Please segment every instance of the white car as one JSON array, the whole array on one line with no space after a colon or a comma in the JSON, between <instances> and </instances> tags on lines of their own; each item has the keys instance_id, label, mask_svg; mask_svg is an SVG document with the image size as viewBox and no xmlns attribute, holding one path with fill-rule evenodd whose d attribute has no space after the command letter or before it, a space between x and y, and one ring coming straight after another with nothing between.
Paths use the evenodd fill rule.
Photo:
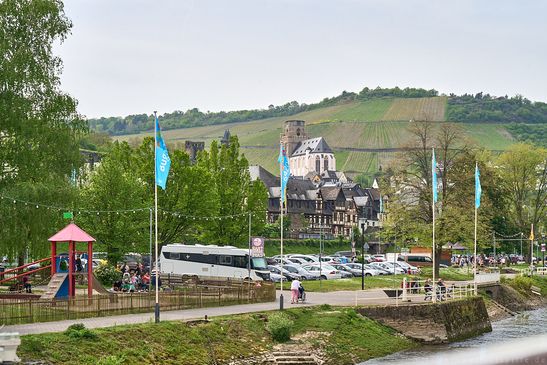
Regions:
<instances>
[{"instance_id":1,"label":"white car","mask_svg":"<svg viewBox=\"0 0 547 365\"><path fill-rule=\"evenodd\" d=\"M312 273L316 273L320 275L320 278L324 280L329 279L338 279L342 278L340 272L333 267L327 264L321 264L323 265L315 264L311 264L307 265L303 265L302 268Z\"/></svg>"},{"instance_id":2,"label":"white car","mask_svg":"<svg viewBox=\"0 0 547 365\"><path fill-rule=\"evenodd\" d=\"M279 274L272 272L270 272L270 280L276 283L279 282L281 282L281 280L283 276Z\"/></svg>"},{"instance_id":3,"label":"white car","mask_svg":"<svg viewBox=\"0 0 547 365\"><path fill-rule=\"evenodd\" d=\"M290 261L300 265L308 264L309 262L302 258L298 257L291 256L288 260L290 260Z\"/></svg>"},{"instance_id":4,"label":"white car","mask_svg":"<svg viewBox=\"0 0 547 365\"><path fill-rule=\"evenodd\" d=\"M343 266L348 267L354 275L354 276L358 277L362 275L363 271L363 267L362 264L358 263L350 263L346 264L343 264ZM378 271L366 265L364 267L364 275L367 276L375 276L380 275L379 271Z\"/></svg>"},{"instance_id":5,"label":"white car","mask_svg":"<svg viewBox=\"0 0 547 365\"><path fill-rule=\"evenodd\" d=\"M308 263L320 262L316 256L309 255L293 254L292 254L287 256L290 259L296 258L304 260Z\"/></svg>"},{"instance_id":6,"label":"white car","mask_svg":"<svg viewBox=\"0 0 547 365\"><path fill-rule=\"evenodd\" d=\"M396 264L397 265L406 271L407 274L417 274L421 271L418 267L411 265L404 261L397 261Z\"/></svg>"},{"instance_id":7,"label":"white car","mask_svg":"<svg viewBox=\"0 0 547 365\"><path fill-rule=\"evenodd\" d=\"M390 272L390 273L397 274L405 274L405 270L398 266L393 264L392 262L389 262L385 261L387 262L382 262L378 263L380 267L384 268Z\"/></svg>"}]
</instances>

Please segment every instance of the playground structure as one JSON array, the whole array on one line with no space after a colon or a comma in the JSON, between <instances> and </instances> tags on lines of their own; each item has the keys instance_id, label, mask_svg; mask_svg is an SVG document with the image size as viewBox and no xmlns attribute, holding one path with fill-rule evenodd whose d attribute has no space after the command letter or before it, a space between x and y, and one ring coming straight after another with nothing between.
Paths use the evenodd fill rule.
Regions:
<instances>
[{"instance_id":1,"label":"playground structure","mask_svg":"<svg viewBox=\"0 0 547 365\"><path fill-rule=\"evenodd\" d=\"M74 298L76 294L76 276L81 275L87 275L87 296L91 299L94 289L102 293L106 293L106 291L94 276L92 270L93 244L96 240L74 223L71 223L48 239L51 244L51 256L2 272L0 278L0 285L3 284L13 282L12 287L18 291L22 278L43 271L50 270L51 277L46 290L40 299L51 299ZM76 271L76 254L87 255L87 264L86 269L87 273ZM57 247L58 243L68 243L68 254L57 255ZM76 248L77 243L86 243L86 251L77 251ZM47 265L36 268L36 265L41 265L49 261ZM28 270L29 266L34 269Z\"/></svg>"}]
</instances>

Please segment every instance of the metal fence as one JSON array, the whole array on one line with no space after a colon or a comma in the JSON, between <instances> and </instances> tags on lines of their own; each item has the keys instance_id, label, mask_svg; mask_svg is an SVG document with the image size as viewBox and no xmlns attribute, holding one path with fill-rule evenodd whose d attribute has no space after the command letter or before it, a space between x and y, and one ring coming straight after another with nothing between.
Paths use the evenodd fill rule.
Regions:
<instances>
[{"instance_id":1,"label":"metal fence","mask_svg":"<svg viewBox=\"0 0 547 365\"><path fill-rule=\"evenodd\" d=\"M83 297L61 300L4 299L0 300L0 325L6 325L53 321L149 312L154 312L155 296L154 291L144 293L127 293L95 295L91 298ZM265 282L248 284L240 282L223 286L213 285L196 285L189 287L179 287L174 290L160 292L159 301L161 311L176 310L250 303L275 301L275 288L273 283Z\"/></svg>"}]
</instances>

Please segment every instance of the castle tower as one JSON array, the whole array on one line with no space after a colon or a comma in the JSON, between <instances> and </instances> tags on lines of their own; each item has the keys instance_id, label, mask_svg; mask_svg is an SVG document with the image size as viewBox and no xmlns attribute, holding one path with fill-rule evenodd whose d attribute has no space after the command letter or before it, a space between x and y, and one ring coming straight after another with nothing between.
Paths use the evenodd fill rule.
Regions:
<instances>
[{"instance_id":1,"label":"castle tower","mask_svg":"<svg viewBox=\"0 0 547 365\"><path fill-rule=\"evenodd\" d=\"M281 142L285 147L287 156L291 157L298 144L302 141L308 138L305 132L305 121L301 120L289 120L284 122L284 131L281 135Z\"/></svg>"}]
</instances>

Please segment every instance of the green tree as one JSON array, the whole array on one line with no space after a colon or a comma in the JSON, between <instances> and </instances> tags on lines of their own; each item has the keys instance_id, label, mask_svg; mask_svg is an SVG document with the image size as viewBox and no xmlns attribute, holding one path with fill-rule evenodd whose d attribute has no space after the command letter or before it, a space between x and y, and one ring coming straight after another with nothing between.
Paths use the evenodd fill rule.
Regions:
<instances>
[{"instance_id":1,"label":"green tree","mask_svg":"<svg viewBox=\"0 0 547 365\"><path fill-rule=\"evenodd\" d=\"M149 232L149 210L133 210L139 207L145 208L150 207L145 198L146 188L135 172L138 166L133 151L126 142L120 143L115 141L109 154L103 160L82 190L82 201L84 209L94 211L106 211L98 213L87 213L77 217L77 221L82 222L97 239L97 243L103 245L108 253L108 258L111 263L116 263L125 252L148 252Z\"/></svg>"},{"instance_id":2,"label":"green tree","mask_svg":"<svg viewBox=\"0 0 547 365\"><path fill-rule=\"evenodd\" d=\"M251 181L248 169L248 163L245 157L239 153L239 143L237 137L233 136L230 140L229 146L218 146L217 142L213 141L209 152L201 154L198 164L206 167L213 178L211 182L215 188L219 201L217 215L226 218L209 221L204 239L211 243L239 245L248 242L248 213L253 212L252 232L256 234L264 230L267 195L266 189L262 183Z\"/></svg>"},{"instance_id":3,"label":"green tree","mask_svg":"<svg viewBox=\"0 0 547 365\"><path fill-rule=\"evenodd\" d=\"M78 136L86 131L86 127L76 109L77 101L60 90L61 60L52 53L52 44L63 42L70 32L72 24L64 13L62 2L57 0L5 0L0 2L0 106L2 113L0 120L0 195L32 198L39 202L54 205L70 205L72 194L68 181L72 171L80 167L80 157L78 149ZM10 254L18 256L21 263L25 254L32 256L41 255L46 232L55 232L59 227L58 215L49 210L36 209L31 212L18 208L0 216L0 246L5 247Z\"/></svg>"},{"instance_id":4,"label":"green tree","mask_svg":"<svg viewBox=\"0 0 547 365\"><path fill-rule=\"evenodd\" d=\"M509 150L500 155L498 161L501 187L507 204L507 213L511 222L523 232L529 232L531 223L538 229L546 223L547 209L547 149L536 147L526 144L519 143L510 147Z\"/></svg>"}]
</instances>

